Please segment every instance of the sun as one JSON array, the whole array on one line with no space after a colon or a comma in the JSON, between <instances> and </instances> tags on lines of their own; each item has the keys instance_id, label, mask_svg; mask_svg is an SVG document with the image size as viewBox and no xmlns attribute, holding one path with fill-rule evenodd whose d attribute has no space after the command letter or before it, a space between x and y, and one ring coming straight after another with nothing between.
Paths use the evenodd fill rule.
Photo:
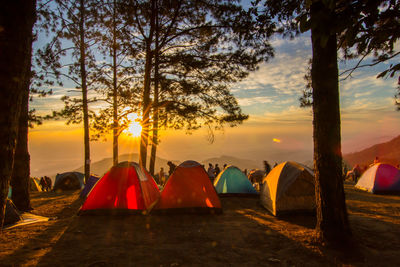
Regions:
<instances>
[{"instance_id":1,"label":"sun","mask_svg":"<svg viewBox=\"0 0 400 267\"><path fill-rule=\"evenodd\" d=\"M130 134L130 135L134 137L138 137L141 135L142 127L139 121L138 115L134 113L132 113L128 115L128 118L131 122L128 127L125 131Z\"/></svg>"},{"instance_id":2,"label":"sun","mask_svg":"<svg viewBox=\"0 0 400 267\"><path fill-rule=\"evenodd\" d=\"M139 122L135 121L131 122L131 123L128 128L128 132L134 137L139 137L141 135L142 127Z\"/></svg>"}]
</instances>

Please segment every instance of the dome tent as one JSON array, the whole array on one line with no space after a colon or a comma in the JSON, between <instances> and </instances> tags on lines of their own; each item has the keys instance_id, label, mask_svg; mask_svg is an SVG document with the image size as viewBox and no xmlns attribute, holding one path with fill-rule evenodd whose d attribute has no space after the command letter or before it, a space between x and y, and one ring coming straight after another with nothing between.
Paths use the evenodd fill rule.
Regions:
<instances>
[{"instance_id":1,"label":"dome tent","mask_svg":"<svg viewBox=\"0 0 400 267\"><path fill-rule=\"evenodd\" d=\"M84 186L84 174L83 174L79 172L64 172L66 173L58 174L56 176L55 181L53 189L54 191L59 190L73 190L82 189Z\"/></svg>"},{"instance_id":2,"label":"dome tent","mask_svg":"<svg viewBox=\"0 0 400 267\"><path fill-rule=\"evenodd\" d=\"M35 192L41 192L42 190L40 186L39 185L39 181L37 181L34 177L30 177L29 180L29 190Z\"/></svg>"},{"instance_id":3,"label":"dome tent","mask_svg":"<svg viewBox=\"0 0 400 267\"><path fill-rule=\"evenodd\" d=\"M400 193L400 170L390 164L378 163L372 166L364 172L358 181L355 187L372 193Z\"/></svg>"},{"instance_id":4,"label":"dome tent","mask_svg":"<svg viewBox=\"0 0 400 267\"><path fill-rule=\"evenodd\" d=\"M101 177L99 177L95 175L91 175L85 185L85 186L81 192L80 195L81 198L86 198L86 197L89 193L91 190L95 185L100 178Z\"/></svg>"},{"instance_id":5,"label":"dome tent","mask_svg":"<svg viewBox=\"0 0 400 267\"><path fill-rule=\"evenodd\" d=\"M120 214L143 213L148 213L150 209L154 206L160 195L157 185L151 175L138 164L133 162L122 162L112 168L97 182L88 195L79 212L80 215L89 214Z\"/></svg>"},{"instance_id":6,"label":"dome tent","mask_svg":"<svg viewBox=\"0 0 400 267\"><path fill-rule=\"evenodd\" d=\"M314 211L316 206L315 201L315 183L312 171L307 167L295 162L288 161L280 164L273 168L271 171L263 180L260 192L260 201L263 206L274 215L277 216L287 213L300 212L310 212Z\"/></svg>"},{"instance_id":7,"label":"dome tent","mask_svg":"<svg viewBox=\"0 0 400 267\"><path fill-rule=\"evenodd\" d=\"M4 226L7 226L16 223L22 219L21 215L17 208L15 206L11 199L7 198L6 197L6 202L4 218Z\"/></svg>"},{"instance_id":8,"label":"dome tent","mask_svg":"<svg viewBox=\"0 0 400 267\"><path fill-rule=\"evenodd\" d=\"M258 193L253 186L244 173L238 168L234 166L228 166L218 175L214 182L215 189L220 196L258 196Z\"/></svg>"},{"instance_id":9,"label":"dome tent","mask_svg":"<svg viewBox=\"0 0 400 267\"><path fill-rule=\"evenodd\" d=\"M197 161L186 161L178 165L168 180L163 190L159 201L153 210L153 212L166 213L222 213L221 204L217 194L204 168Z\"/></svg>"}]
</instances>

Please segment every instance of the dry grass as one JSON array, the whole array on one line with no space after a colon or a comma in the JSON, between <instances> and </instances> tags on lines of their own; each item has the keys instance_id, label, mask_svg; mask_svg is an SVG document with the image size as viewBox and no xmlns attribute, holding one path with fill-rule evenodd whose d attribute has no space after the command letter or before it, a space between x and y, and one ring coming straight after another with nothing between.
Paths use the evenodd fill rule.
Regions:
<instances>
[{"instance_id":1,"label":"dry grass","mask_svg":"<svg viewBox=\"0 0 400 267\"><path fill-rule=\"evenodd\" d=\"M388 196L374 195L355 190L352 185L347 183L345 187L350 220L355 239L359 244L362 257L352 258L327 248L318 247L313 241L314 217L297 215L279 219L272 216L259 205L258 199L246 198L222 198L223 215L163 215L110 217L104 216L80 216L75 215L81 204L78 191L61 193L47 192L31 194L35 213L55 219L39 224L33 224L4 231L0 238L0 265L11 266L167 266L235 266L239 265L252 266L268 265L277 266L334 266L338 265L355 266L400 266L400 196Z\"/></svg>"}]
</instances>

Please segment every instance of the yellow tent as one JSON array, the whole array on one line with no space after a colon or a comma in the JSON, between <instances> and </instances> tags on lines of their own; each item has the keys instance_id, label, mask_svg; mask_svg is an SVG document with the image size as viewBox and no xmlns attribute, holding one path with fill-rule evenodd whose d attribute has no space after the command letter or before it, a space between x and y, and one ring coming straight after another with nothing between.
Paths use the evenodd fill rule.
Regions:
<instances>
[{"instance_id":1,"label":"yellow tent","mask_svg":"<svg viewBox=\"0 0 400 267\"><path fill-rule=\"evenodd\" d=\"M39 187L39 183L35 178L31 177L30 178L30 191L37 191L41 192L42 191L40 185Z\"/></svg>"},{"instance_id":2,"label":"yellow tent","mask_svg":"<svg viewBox=\"0 0 400 267\"><path fill-rule=\"evenodd\" d=\"M285 213L311 211L315 210L315 190L313 172L307 167L295 162L288 161L280 164L273 168L269 174L265 177L263 179L260 195L261 204L275 216L280 215Z\"/></svg>"}]
</instances>

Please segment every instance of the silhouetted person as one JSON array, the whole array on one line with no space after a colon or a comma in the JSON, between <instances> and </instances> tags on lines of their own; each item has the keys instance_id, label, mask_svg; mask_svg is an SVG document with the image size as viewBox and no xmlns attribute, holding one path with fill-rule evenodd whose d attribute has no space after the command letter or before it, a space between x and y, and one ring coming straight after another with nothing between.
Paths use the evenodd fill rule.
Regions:
<instances>
[{"instance_id":1,"label":"silhouetted person","mask_svg":"<svg viewBox=\"0 0 400 267\"><path fill-rule=\"evenodd\" d=\"M207 173L212 183L214 181L215 175L215 169L214 169L212 164L210 163L209 162L209 166L207 170Z\"/></svg>"},{"instance_id":2,"label":"silhouetted person","mask_svg":"<svg viewBox=\"0 0 400 267\"><path fill-rule=\"evenodd\" d=\"M44 177L41 177L39 184L41 187L42 191L45 191L47 186L46 183L46 181Z\"/></svg>"},{"instance_id":3,"label":"silhouetted person","mask_svg":"<svg viewBox=\"0 0 400 267\"><path fill-rule=\"evenodd\" d=\"M269 163L267 162L269 161L265 161L263 162L264 164L265 175L266 175L271 171L271 167Z\"/></svg>"},{"instance_id":4,"label":"silhouetted person","mask_svg":"<svg viewBox=\"0 0 400 267\"><path fill-rule=\"evenodd\" d=\"M227 166L227 164L224 164L223 167L224 170Z\"/></svg>"},{"instance_id":5,"label":"silhouetted person","mask_svg":"<svg viewBox=\"0 0 400 267\"><path fill-rule=\"evenodd\" d=\"M158 182L160 185L164 185L166 181L165 172L164 174L164 170L161 166L160 171L158 176L159 176Z\"/></svg>"},{"instance_id":6,"label":"silhouetted person","mask_svg":"<svg viewBox=\"0 0 400 267\"><path fill-rule=\"evenodd\" d=\"M220 169L217 163L215 166L215 177L217 177L220 172Z\"/></svg>"},{"instance_id":7,"label":"silhouetted person","mask_svg":"<svg viewBox=\"0 0 400 267\"><path fill-rule=\"evenodd\" d=\"M172 174L176 167L176 165L170 161L168 161L167 164L169 167L169 172L168 170L169 176Z\"/></svg>"},{"instance_id":8,"label":"silhouetted person","mask_svg":"<svg viewBox=\"0 0 400 267\"><path fill-rule=\"evenodd\" d=\"M46 176L44 176L44 178L46 182L46 191L51 191L52 185L52 181L50 177Z\"/></svg>"}]
</instances>

